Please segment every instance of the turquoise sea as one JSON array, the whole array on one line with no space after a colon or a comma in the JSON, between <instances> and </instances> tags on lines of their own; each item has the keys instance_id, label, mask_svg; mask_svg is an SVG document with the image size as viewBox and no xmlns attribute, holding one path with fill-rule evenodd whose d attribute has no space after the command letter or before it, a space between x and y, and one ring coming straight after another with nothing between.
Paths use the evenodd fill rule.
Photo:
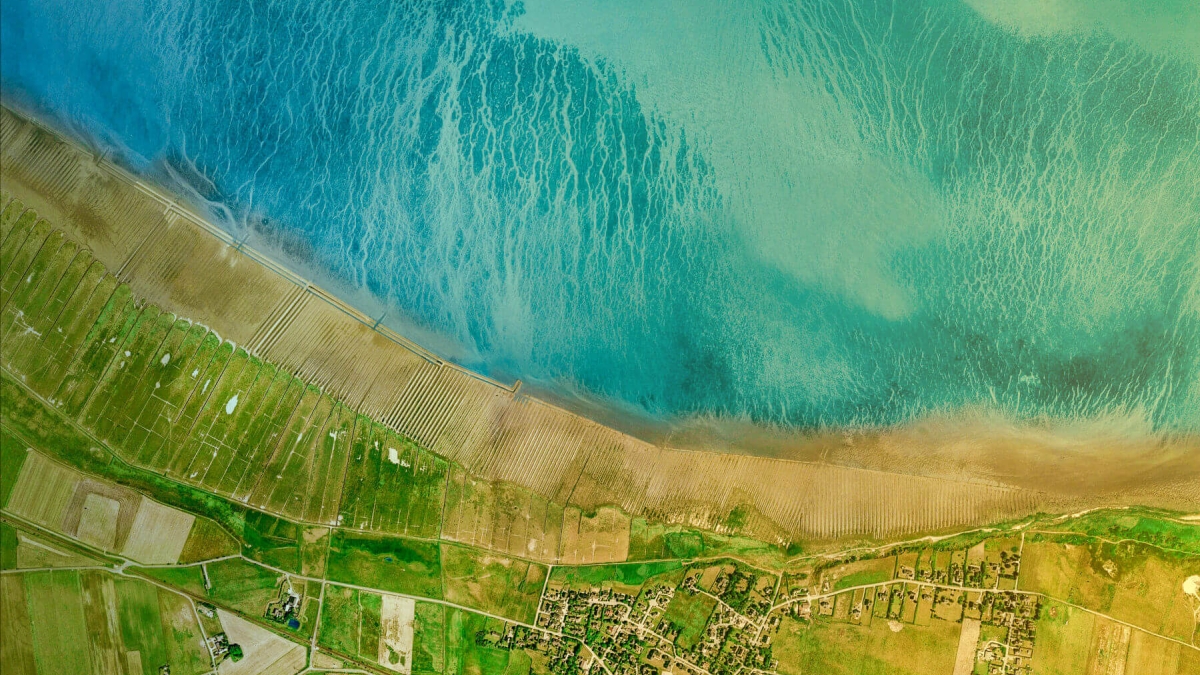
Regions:
<instances>
[{"instance_id":1,"label":"turquoise sea","mask_svg":"<svg viewBox=\"0 0 1200 675\"><path fill-rule=\"evenodd\" d=\"M1200 430L1200 4L1190 0L541 0L474 2L327 0L0 0L0 74L4 99L107 151L128 167L185 193L223 226L378 299L388 323L427 330L437 349L472 368L566 393L579 392L655 420L708 415L806 428L896 424L934 412L984 408L1017 419L1124 419L1155 430Z\"/></svg>"}]
</instances>

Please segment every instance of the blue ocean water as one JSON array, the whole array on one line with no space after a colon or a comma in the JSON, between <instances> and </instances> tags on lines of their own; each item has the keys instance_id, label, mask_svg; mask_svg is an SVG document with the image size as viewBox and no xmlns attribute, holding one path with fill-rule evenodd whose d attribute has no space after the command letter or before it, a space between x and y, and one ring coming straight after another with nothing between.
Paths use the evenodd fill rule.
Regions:
<instances>
[{"instance_id":1,"label":"blue ocean water","mask_svg":"<svg viewBox=\"0 0 1200 675\"><path fill-rule=\"evenodd\" d=\"M366 289L398 315L445 338L465 366L593 396L662 419L703 413L805 427L894 424L936 411L985 406L1020 419L1134 418L1156 429L1200 429L1200 6L1192 2L983 0L554 0L438 2L203 0L0 0L0 67L4 96L107 148L139 172L185 181L229 230L273 243L354 288Z\"/></svg>"}]
</instances>

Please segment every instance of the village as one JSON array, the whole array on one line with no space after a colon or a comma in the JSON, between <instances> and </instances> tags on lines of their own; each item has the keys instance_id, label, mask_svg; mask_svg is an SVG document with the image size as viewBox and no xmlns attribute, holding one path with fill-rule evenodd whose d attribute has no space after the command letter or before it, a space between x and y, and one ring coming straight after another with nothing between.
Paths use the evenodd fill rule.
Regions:
<instances>
[{"instance_id":1,"label":"village","mask_svg":"<svg viewBox=\"0 0 1200 675\"><path fill-rule=\"evenodd\" d=\"M784 618L811 626L818 621L869 625L872 616L898 630L917 621L916 607L929 608L926 620L982 625L983 631L969 631L970 672L985 672L991 675L1024 675L1030 672L1036 639L1035 625L1041 608L1039 596L998 587L1015 585L1021 554L1006 550L993 561L968 559L970 552L946 552L955 561L944 569L897 564L906 556L892 556L893 572L883 579L859 586L843 587L844 579L854 580L857 568L886 565L889 559L854 561L845 566L827 562L821 569L791 577L818 578L817 585L782 587L790 577L764 573L733 560L692 564L680 572L652 577L636 589L603 582L585 587L575 584L549 584L542 595L535 630L510 625L505 633L478 637L502 648L534 648L550 656L555 674L601 672L613 675L722 675L778 672L779 663L771 648Z\"/></svg>"}]
</instances>

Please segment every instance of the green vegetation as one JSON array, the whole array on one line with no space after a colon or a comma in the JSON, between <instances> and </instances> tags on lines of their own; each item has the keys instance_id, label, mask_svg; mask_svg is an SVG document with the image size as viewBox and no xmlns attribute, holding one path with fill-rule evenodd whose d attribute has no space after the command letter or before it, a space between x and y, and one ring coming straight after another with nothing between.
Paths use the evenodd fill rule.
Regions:
<instances>
[{"instance_id":1,"label":"green vegetation","mask_svg":"<svg viewBox=\"0 0 1200 675\"><path fill-rule=\"evenodd\" d=\"M62 673L66 675L93 671L86 637L88 632L84 617L78 572L65 571L36 572L25 575L25 589L33 635L34 653L39 673Z\"/></svg>"},{"instance_id":2,"label":"green vegetation","mask_svg":"<svg viewBox=\"0 0 1200 675\"><path fill-rule=\"evenodd\" d=\"M1200 556L1200 524L1187 524L1172 519L1170 514L1143 509L1098 510L1078 518L1069 519L1060 524L1047 525L1045 529L1060 531L1070 531L1115 541L1132 540L1149 544L1169 550Z\"/></svg>"},{"instance_id":3,"label":"green vegetation","mask_svg":"<svg viewBox=\"0 0 1200 675\"><path fill-rule=\"evenodd\" d=\"M417 601L415 609L412 671L413 675L439 674L444 672L446 655L445 650L446 608L442 605Z\"/></svg>"},{"instance_id":4,"label":"green vegetation","mask_svg":"<svg viewBox=\"0 0 1200 675\"><path fill-rule=\"evenodd\" d=\"M1086 672L1095 620L1092 614L1054 602L1047 602L1040 610L1036 627L1040 649L1038 653L1037 670L1038 675L1065 675Z\"/></svg>"},{"instance_id":5,"label":"green vegetation","mask_svg":"<svg viewBox=\"0 0 1200 675\"><path fill-rule=\"evenodd\" d=\"M119 600L119 617L121 634L126 650L140 652L144 675L156 675L159 664L168 663L168 651L161 628L158 588L146 583L119 578L116 582L116 589Z\"/></svg>"},{"instance_id":6,"label":"green vegetation","mask_svg":"<svg viewBox=\"0 0 1200 675\"><path fill-rule=\"evenodd\" d=\"M281 577L278 573L242 559L234 558L213 563L206 565L211 586L207 596L219 604L236 609L250 616L260 616L267 604L277 597Z\"/></svg>"},{"instance_id":7,"label":"green vegetation","mask_svg":"<svg viewBox=\"0 0 1200 675\"><path fill-rule=\"evenodd\" d=\"M330 543L328 567L328 578L334 581L370 587L393 592L442 599L441 553L437 544L418 540L351 533L339 530L335 532Z\"/></svg>"},{"instance_id":8,"label":"green vegetation","mask_svg":"<svg viewBox=\"0 0 1200 675\"><path fill-rule=\"evenodd\" d=\"M677 560L655 562L595 565L572 567L559 566L554 568L551 575L551 582L578 589L585 589L593 586L604 587L620 586L626 589L636 589L652 578L683 568L682 562Z\"/></svg>"},{"instance_id":9,"label":"green vegetation","mask_svg":"<svg viewBox=\"0 0 1200 675\"><path fill-rule=\"evenodd\" d=\"M476 550L456 545L442 544L443 575L445 579L445 598L451 602L532 624L536 614L539 600L548 569L540 564L489 554L482 555Z\"/></svg>"},{"instance_id":10,"label":"green vegetation","mask_svg":"<svg viewBox=\"0 0 1200 675\"><path fill-rule=\"evenodd\" d=\"M16 552L18 541L16 531L13 527L6 523L0 523L0 569L7 570L16 568Z\"/></svg>"},{"instance_id":11,"label":"green vegetation","mask_svg":"<svg viewBox=\"0 0 1200 675\"><path fill-rule=\"evenodd\" d=\"M204 584L203 572L199 566L142 568L133 566L128 570L135 574L159 581L168 585L185 591L195 596L203 598L208 594Z\"/></svg>"},{"instance_id":12,"label":"green vegetation","mask_svg":"<svg viewBox=\"0 0 1200 675\"><path fill-rule=\"evenodd\" d=\"M482 643L476 641L477 634L502 629L500 622L474 613L456 609L451 609L446 611L446 636L445 640L447 659L445 672L481 675L495 673L509 675L510 651L496 648L486 641Z\"/></svg>"},{"instance_id":13,"label":"green vegetation","mask_svg":"<svg viewBox=\"0 0 1200 675\"><path fill-rule=\"evenodd\" d=\"M340 517L347 525L368 530L435 538L439 532L448 465L444 460L420 448L410 441L364 416L359 415L354 426L354 441L350 449L345 479L344 500L340 509Z\"/></svg>"},{"instance_id":14,"label":"green vegetation","mask_svg":"<svg viewBox=\"0 0 1200 675\"><path fill-rule=\"evenodd\" d=\"M6 428L0 425L0 506L5 505L17 479L27 454L25 446Z\"/></svg>"},{"instance_id":15,"label":"green vegetation","mask_svg":"<svg viewBox=\"0 0 1200 675\"><path fill-rule=\"evenodd\" d=\"M675 643L683 649L690 649L696 645L710 616L718 604L716 599L704 593L693 593L682 590L675 593L667 607L664 617L664 622L669 622L678 633Z\"/></svg>"},{"instance_id":16,"label":"green vegetation","mask_svg":"<svg viewBox=\"0 0 1200 675\"><path fill-rule=\"evenodd\" d=\"M194 523L180 557L179 562L184 564L198 562L227 556L236 555L241 551L241 545L227 532L214 522L206 518L198 517Z\"/></svg>"},{"instance_id":17,"label":"green vegetation","mask_svg":"<svg viewBox=\"0 0 1200 675\"><path fill-rule=\"evenodd\" d=\"M878 583L886 581L892 578L892 574L890 570L864 570L852 573L837 580L833 588L835 590Z\"/></svg>"},{"instance_id":18,"label":"green vegetation","mask_svg":"<svg viewBox=\"0 0 1200 675\"><path fill-rule=\"evenodd\" d=\"M906 624L896 632L884 621L875 621L868 627L819 620L810 627L785 618L776 639L774 653L780 662L779 672L788 675L798 675L802 673L822 673L832 675L944 675L953 671L960 626L954 623L936 622L928 627Z\"/></svg>"},{"instance_id":19,"label":"green vegetation","mask_svg":"<svg viewBox=\"0 0 1200 675\"><path fill-rule=\"evenodd\" d=\"M629 561L678 558L685 560L699 558L712 558L724 556L735 556L757 564L776 566L782 565L788 552L761 541L744 537L722 535L679 525L671 525L650 521L645 518L637 517L632 519L629 549Z\"/></svg>"},{"instance_id":20,"label":"green vegetation","mask_svg":"<svg viewBox=\"0 0 1200 675\"><path fill-rule=\"evenodd\" d=\"M358 656L359 633L361 620L360 591L350 588L332 586L327 588L321 612L321 628L318 638L318 644L323 648L352 657Z\"/></svg>"}]
</instances>

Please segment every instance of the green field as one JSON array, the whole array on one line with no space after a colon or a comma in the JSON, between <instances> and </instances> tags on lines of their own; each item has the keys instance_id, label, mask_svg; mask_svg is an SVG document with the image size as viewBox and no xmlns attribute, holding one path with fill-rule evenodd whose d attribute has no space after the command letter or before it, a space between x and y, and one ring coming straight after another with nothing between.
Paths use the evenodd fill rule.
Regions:
<instances>
[{"instance_id":1,"label":"green field","mask_svg":"<svg viewBox=\"0 0 1200 675\"><path fill-rule=\"evenodd\" d=\"M1038 675L1068 675L1084 672L1089 661L1089 651L1096 622L1094 616L1089 613L1071 608L1065 605L1051 601L1042 606L1037 623L1038 649L1034 662L1033 672Z\"/></svg>"},{"instance_id":2,"label":"green field","mask_svg":"<svg viewBox=\"0 0 1200 675\"><path fill-rule=\"evenodd\" d=\"M1078 518L1069 519L1060 524L1047 525L1045 529L1077 532L1116 541L1128 539L1146 543L1169 550L1200 556L1200 526L1185 523L1170 519L1170 514L1143 509L1124 509L1126 510L1097 511Z\"/></svg>"},{"instance_id":3,"label":"green field","mask_svg":"<svg viewBox=\"0 0 1200 675\"><path fill-rule=\"evenodd\" d=\"M5 505L16 481L27 454L25 446L6 427L0 426L0 507Z\"/></svg>"},{"instance_id":4,"label":"green field","mask_svg":"<svg viewBox=\"0 0 1200 675\"><path fill-rule=\"evenodd\" d=\"M187 592L198 597L205 597L208 593L204 585L204 577L200 566L188 566L184 567L130 568L133 573L158 581Z\"/></svg>"},{"instance_id":5,"label":"green field","mask_svg":"<svg viewBox=\"0 0 1200 675\"><path fill-rule=\"evenodd\" d=\"M441 550L446 599L457 604L528 623L534 620L543 585L546 579L547 569L544 565L490 554L482 555L476 550L456 545L443 544Z\"/></svg>"},{"instance_id":6,"label":"green field","mask_svg":"<svg viewBox=\"0 0 1200 675\"><path fill-rule=\"evenodd\" d=\"M339 530L331 538L327 571L329 580L370 587L392 592L431 598L442 598L441 554L437 544L418 540L350 533Z\"/></svg>"},{"instance_id":7,"label":"green field","mask_svg":"<svg viewBox=\"0 0 1200 675\"><path fill-rule=\"evenodd\" d=\"M211 670L211 663L201 642L200 629L190 605L182 597L137 580L117 577L107 572L79 572L66 570L6 576L4 580L4 631L3 664L18 673L28 671L31 658L38 674L60 673L72 675L95 672L158 675L160 666L168 665L173 674L194 675ZM140 665L140 669L131 672L131 665Z\"/></svg>"},{"instance_id":8,"label":"green field","mask_svg":"<svg viewBox=\"0 0 1200 675\"><path fill-rule=\"evenodd\" d=\"M16 568L16 550L18 543L16 530L10 525L6 523L0 523L0 569L7 570Z\"/></svg>"},{"instance_id":9,"label":"green field","mask_svg":"<svg viewBox=\"0 0 1200 675\"><path fill-rule=\"evenodd\" d=\"M635 592L648 580L683 568L683 562L676 560L654 562L595 565L575 567L558 566L553 569L551 576L551 582L579 589L586 589L590 587L617 587Z\"/></svg>"},{"instance_id":10,"label":"green field","mask_svg":"<svg viewBox=\"0 0 1200 675\"><path fill-rule=\"evenodd\" d=\"M784 563L787 555L796 555L801 551L798 545L787 550L750 538L725 535L687 527L655 522L635 516L631 523L629 551L629 560L655 560L669 558L689 559L734 556L759 564L778 566Z\"/></svg>"},{"instance_id":11,"label":"green field","mask_svg":"<svg viewBox=\"0 0 1200 675\"><path fill-rule=\"evenodd\" d=\"M282 575L247 561L235 558L207 564L208 575L212 586L207 595L214 602L224 606L233 608L251 616L261 615L268 603L277 597Z\"/></svg>"},{"instance_id":12,"label":"green field","mask_svg":"<svg viewBox=\"0 0 1200 675\"><path fill-rule=\"evenodd\" d=\"M704 593L690 593L684 590L678 590L670 602L663 617L663 621L673 626L679 633L675 641L677 645L684 649L690 649L696 645L702 635L708 620L717 605L717 600Z\"/></svg>"},{"instance_id":13,"label":"green field","mask_svg":"<svg viewBox=\"0 0 1200 675\"><path fill-rule=\"evenodd\" d=\"M953 671L960 626L954 623L936 622L928 627L903 625L899 631L893 631L886 621L875 620L869 627L819 620L810 626L785 618L776 639L773 653L780 662L779 672L786 675L817 673L832 675L945 675Z\"/></svg>"}]
</instances>

